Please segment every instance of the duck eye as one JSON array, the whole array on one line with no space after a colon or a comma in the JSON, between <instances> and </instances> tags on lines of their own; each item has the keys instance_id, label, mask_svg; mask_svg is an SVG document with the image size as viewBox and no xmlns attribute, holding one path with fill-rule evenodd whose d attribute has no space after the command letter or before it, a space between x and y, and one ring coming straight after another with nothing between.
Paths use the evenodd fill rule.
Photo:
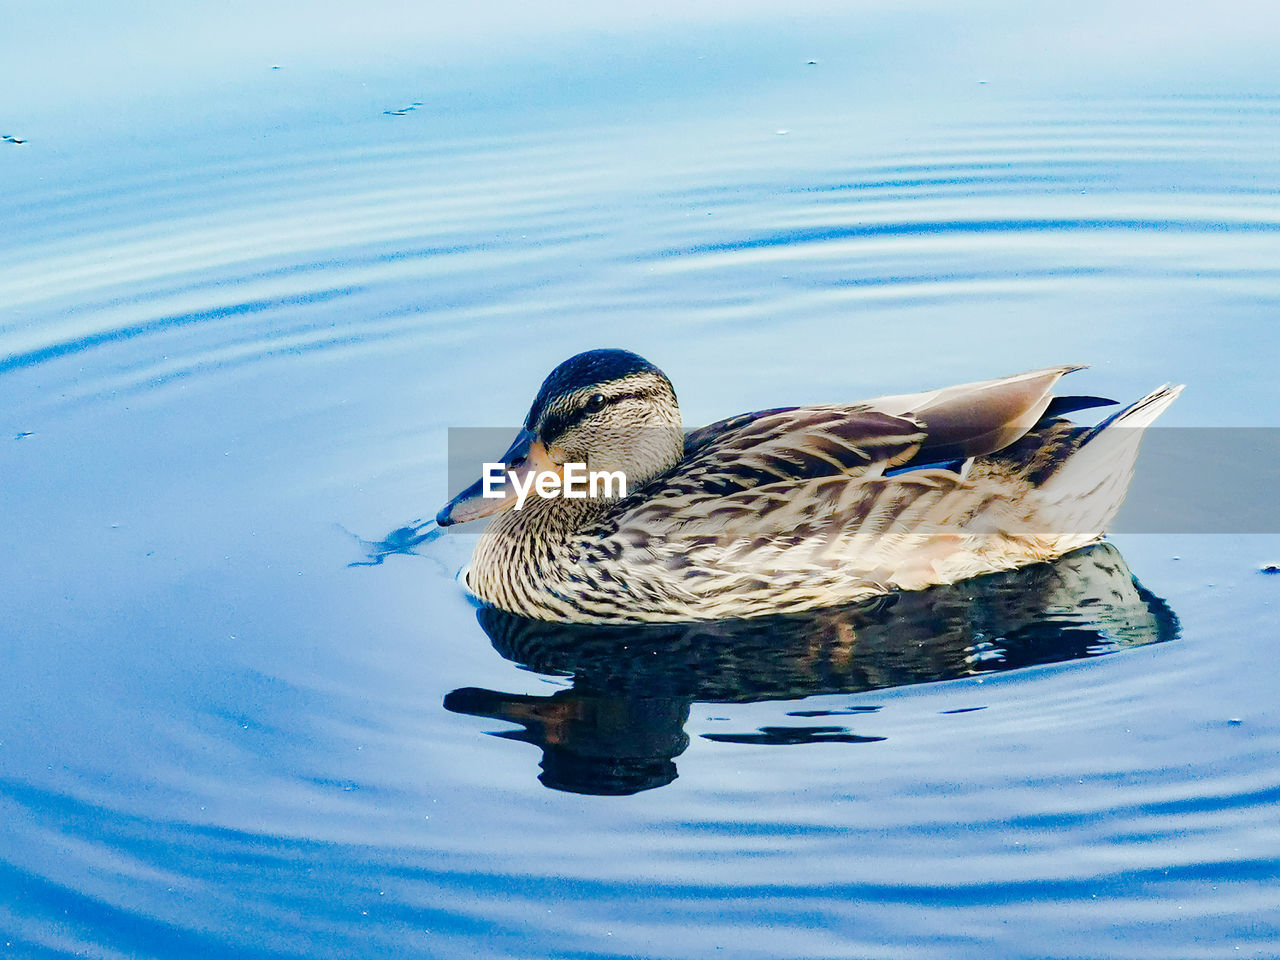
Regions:
<instances>
[{"instance_id":1,"label":"duck eye","mask_svg":"<svg viewBox=\"0 0 1280 960\"><path fill-rule=\"evenodd\" d=\"M602 394L595 394L588 399L585 405L586 412L591 413L599 412L606 404L606 397Z\"/></svg>"}]
</instances>

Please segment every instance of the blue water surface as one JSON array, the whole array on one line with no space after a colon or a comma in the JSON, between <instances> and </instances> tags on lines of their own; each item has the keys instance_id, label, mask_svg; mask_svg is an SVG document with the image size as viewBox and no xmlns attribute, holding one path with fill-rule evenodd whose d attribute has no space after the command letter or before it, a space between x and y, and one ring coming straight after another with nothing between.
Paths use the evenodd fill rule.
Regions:
<instances>
[{"instance_id":1,"label":"blue water surface","mask_svg":"<svg viewBox=\"0 0 1280 960\"><path fill-rule=\"evenodd\" d=\"M690 426L761 406L860 399L1079 361L1079 392L1131 399L1168 380L1189 385L1165 419L1171 427L1277 427L1280 290L1280 15L1260 4L789 3L608 5L219 3L82 5L11 0L0 19L0 490L6 548L0 555L0 955L29 958L644 958L1273 957L1280 953L1280 714L1276 675L1279 536L1124 532L1079 563L765 630L629 637L523 630L477 612L454 580L475 540L417 526L446 500L447 428L518 423L545 373L570 354L600 345L635 349L669 373Z\"/></svg>"}]
</instances>

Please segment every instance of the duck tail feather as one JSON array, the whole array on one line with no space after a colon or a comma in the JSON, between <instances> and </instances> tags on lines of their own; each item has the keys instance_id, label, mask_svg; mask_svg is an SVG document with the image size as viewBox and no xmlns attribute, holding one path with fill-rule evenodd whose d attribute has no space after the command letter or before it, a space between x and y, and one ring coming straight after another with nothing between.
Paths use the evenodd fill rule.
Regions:
<instances>
[{"instance_id":1,"label":"duck tail feather","mask_svg":"<svg viewBox=\"0 0 1280 960\"><path fill-rule=\"evenodd\" d=\"M1164 384L1139 400L1106 418L1091 430L1090 440L1094 439L1109 427L1121 425L1132 428L1144 429L1156 420L1177 399L1186 385L1176 385Z\"/></svg>"},{"instance_id":2,"label":"duck tail feather","mask_svg":"<svg viewBox=\"0 0 1280 960\"><path fill-rule=\"evenodd\" d=\"M1037 491L1039 502L1038 515L1049 524L1054 532L1086 535L1095 538L1101 535L1114 519L1124 501L1135 467L1143 433L1178 397L1184 387L1166 384L1114 414L1086 432L1073 453L1047 478Z\"/></svg>"},{"instance_id":3,"label":"duck tail feather","mask_svg":"<svg viewBox=\"0 0 1280 960\"><path fill-rule=\"evenodd\" d=\"M1041 421L1060 417L1083 410L1106 406L1116 405L1118 401L1106 398L1091 396L1056 396L1051 398L1049 404L1041 416Z\"/></svg>"}]
</instances>

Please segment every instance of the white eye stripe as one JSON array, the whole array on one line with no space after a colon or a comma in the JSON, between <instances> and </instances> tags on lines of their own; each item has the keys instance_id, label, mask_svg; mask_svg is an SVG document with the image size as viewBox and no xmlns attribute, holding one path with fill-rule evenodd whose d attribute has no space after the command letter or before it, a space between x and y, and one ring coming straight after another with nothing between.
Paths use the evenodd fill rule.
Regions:
<instances>
[{"instance_id":1,"label":"white eye stripe","mask_svg":"<svg viewBox=\"0 0 1280 960\"><path fill-rule=\"evenodd\" d=\"M630 400L648 400L662 395L660 390L649 388L642 388L610 396L598 393L591 395L588 399L575 409L550 412L543 418L539 432L544 438L552 438L560 436L567 430L578 425L587 417L593 415L622 402ZM592 402L597 397L602 398L602 403L593 407Z\"/></svg>"}]
</instances>

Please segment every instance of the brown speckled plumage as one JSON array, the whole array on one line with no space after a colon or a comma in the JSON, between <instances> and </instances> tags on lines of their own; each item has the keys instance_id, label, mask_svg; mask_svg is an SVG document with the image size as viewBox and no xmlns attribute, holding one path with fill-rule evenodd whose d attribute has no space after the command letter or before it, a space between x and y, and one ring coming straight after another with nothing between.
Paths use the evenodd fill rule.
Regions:
<instances>
[{"instance_id":1,"label":"brown speckled plumage","mask_svg":"<svg viewBox=\"0 0 1280 960\"><path fill-rule=\"evenodd\" d=\"M1141 432L1181 390L1164 386L1095 428L1080 428L1052 415L1050 391L1069 366L914 395L887 397L860 404L780 408L730 418L681 437L674 390L656 367L623 351L592 351L565 362L547 379L526 424L529 436L544 446L554 463L585 461L590 469L625 469L635 489L623 499L542 499L531 496L522 509L501 511L479 539L467 582L480 598L507 611L538 619L581 622L669 622L762 616L836 605L897 589L913 590L1060 556L1100 538L1127 490ZM441 511L441 523L451 522L460 498Z\"/></svg>"}]
</instances>

